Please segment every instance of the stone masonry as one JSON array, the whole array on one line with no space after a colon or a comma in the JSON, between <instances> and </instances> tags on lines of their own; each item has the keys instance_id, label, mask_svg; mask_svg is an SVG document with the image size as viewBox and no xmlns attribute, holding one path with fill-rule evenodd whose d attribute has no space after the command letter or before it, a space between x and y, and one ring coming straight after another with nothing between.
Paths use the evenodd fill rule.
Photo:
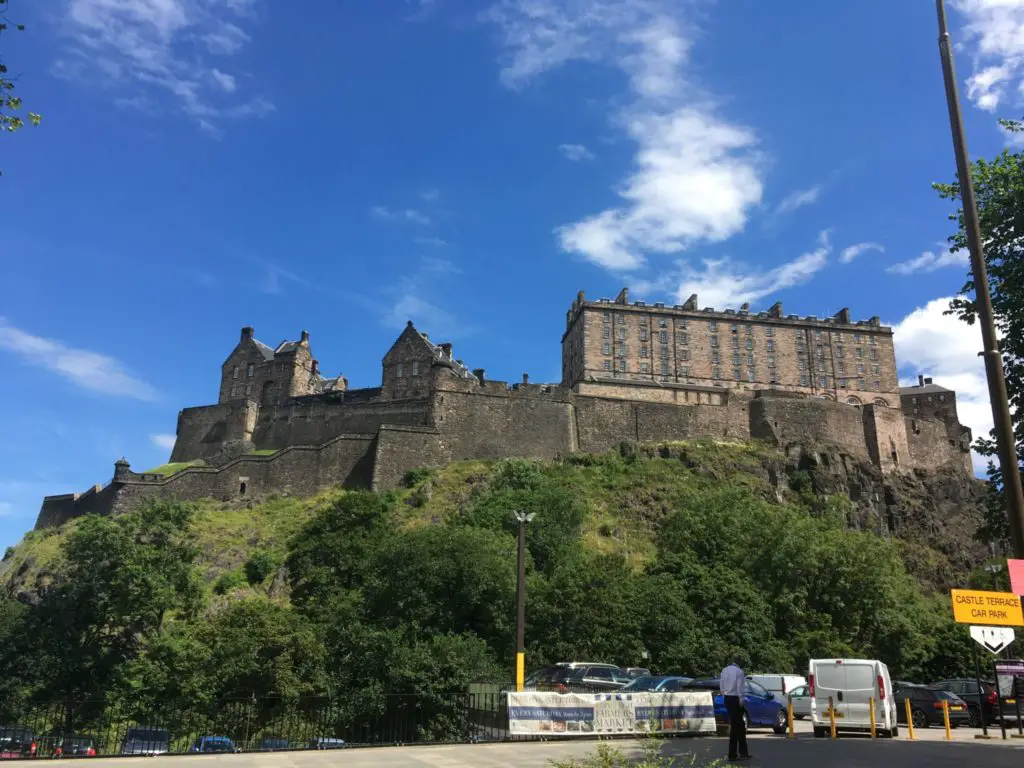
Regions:
<instances>
[{"instance_id":1,"label":"stone masonry","mask_svg":"<svg viewBox=\"0 0 1024 768\"><path fill-rule=\"evenodd\" d=\"M312 354L308 332L272 348L256 340L253 328L247 326L222 367L218 403L181 410L171 460L188 466L168 476L133 472L124 458L115 463L113 480L84 493L44 498L36 528L52 527L80 514L125 512L148 495L229 500L272 493L309 495L331 486L382 489L398 487L408 470L463 460L520 457L549 460L575 452L602 452L622 442L653 442L702 438L767 441L785 450L798 445L830 444L889 473L951 465L970 473L970 430L957 422L955 393L922 378L919 387L899 389L891 331L873 319L852 324L846 309L827 319L784 316L778 303L766 312L697 310L696 297L677 307L629 303L625 289L616 300L586 301L581 292L569 311L563 343L563 381L559 384L510 383L487 380L484 369L468 369L447 343L436 343L409 323L382 360L381 386L351 389L343 376L323 377Z\"/></svg>"}]
</instances>

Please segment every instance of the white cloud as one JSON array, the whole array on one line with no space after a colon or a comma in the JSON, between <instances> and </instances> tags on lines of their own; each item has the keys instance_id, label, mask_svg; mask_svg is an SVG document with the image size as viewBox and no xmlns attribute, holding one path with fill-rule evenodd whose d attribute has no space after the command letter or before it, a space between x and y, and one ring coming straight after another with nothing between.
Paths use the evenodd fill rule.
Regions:
<instances>
[{"instance_id":1,"label":"white cloud","mask_svg":"<svg viewBox=\"0 0 1024 768\"><path fill-rule=\"evenodd\" d=\"M460 325L451 313L413 292L402 292L388 310L383 319L386 326L398 329L403 328L410 319L419 331L429 333L434 339L457 336ZM411 291L415 288L410 285L404 285L402 291Z\"/></svg>"},{"instance_id":2,"label":"white cloud","mask_svg":"<svg viewBox=\"0 0 1024 768\"><path fill-rule=\"evenodd\" d=\"M944 297L930 301L923 307L917 308L893 326L895 348L904 385L916 384L918 374L934 378L935 383L956 392L959 421L971 428L975 437L987 436L993 425L984 364L980 354L983 345L979 327L969 325L957 319L955 315L944 315L953 297ZM982 470L986 463L974 454L975 469Z\"/></svg>"},{"instance_id":3,"label":"white cloud","mask_svg":"<svg viewBox=\"0 0 1024 768\"><path fill-rule=\"evenodd\" d=\"M150 437L151 441L155 446L169 451L173 449L176 440L176 436L172 434L151 434Z\"/></svg>"},{"instance_id":4,"label":"white cloud","mask_svg":"<svg viewBox=\"0 0 1024 768\"><path fill-rule=\"evenodd\" d=\"M627 76L632 99L612 116L614 122L638 145L633 167L617 188L620 204L556 229L561 247L610 270L632 270L645 265L647 253L674 254L700 242L720 242L744 229L748 211L761 202L762 190L754 132L718 117L714 103L683 75L695 28L681 13L688 5L658 0L579 0L564 5L535 0L502 0L484 15L500 27L504 46L502 82L517 89L539 75L574 59L611 64Z\"/></svg>"},{"instance_id":5,"label":"white cloud","mask_svg":"<svg viewBox=\"0 0 1024 768\"><path fill-rule=\"evenodd\" d=\"M370 210L373 216L383 221L401 221L410 222L415 224L426 225L430 223L430 218L426 215L414 209L391 209L385 206L375 206Z\"/></svg>"},{"instance_id":6,"label":"white cloud","mask_svg":"<svg viewBox=\"0 0 1024 768\"><path fill-rule=\"evenodd\" d=\"M576 162L594 159L594 155L586 146L578 144L560 144L559 149L568 160Z\"/></svg>"},{"instance_id":7,"label":"white cloud","mask_svg":"<svg viewBox=\"0 0 1024 768\"><path fill-rule=\"evenodd\" d=\"M972 57L973 71L967 82L967 95L979 109L994 111L1005 101L1020 103L1020 90L1024 80L1024 0L955 0L953 5L964 17L964 36Z\"/></svg>"},{"instance_id":8,"label":"white cloud","mask_svg":"<svg viewBox=\"0 0 1024 768\"><path fill-rule=\"evenodd\" d=\"M440 195L440 191L436 188L426 188L420 194L420 196L425 202L430 203L437 201Z\"/></svg>"},{"instance_id":9,"label":"white cloud","mask_svg":"<svg viewBox=\"0 0 1024 768\"><path fill-rule=\"evenodd\" d=\"M815 203L818 199L821 189L820 184L807 189L795 191L787 196L780 202L775 211L776 215L783 215L791 212L801 207Z\"/></svg>"},{"instance_id":10,"label":"white cloud","mask_svg":"<svg viewBox=\"0 0 1024 768\"><path fill-rule=\"evenodd\" d=\"M222 89L227 92L232 92L237 88L235 78L231 75L214 68L210 71L213 78Z\"/></svg>"},{"instance_id":11,"label":"white cloud","mask_svg":"<svg viewBox=\"0 0 1024 768\"><path fill-rule=\"evenodd\" d=\"M426 236L422 237L415 237L413 241L421 245L426 245L436 247L445 247L449 244L441 238L432 236Z\"/></svg>"},{"instance_id":12,"label":"white cloud","mask_svg":"<svg viewBox=\"0 0 1024 768\"><path fill-rule=\"evenodd\" d=\"M14 506L12 503L5 501L0 501L0 518L11 517L14 513Z\"/></svg>"},{"instance_id":13,"label":"white cloud","mask_svg":"<svg viewBox=\"0 0 1024 768\"><path fill-rule=\"evenodd\" d=\"M117 85L117 103L122 106L144 103L152 111L147 95L154 92L169 95L178 103L175 111L182 111L208 133L217 134L216 122L222 119L265 116L274 109L269 101L258 96L241 103L225 103L224 98L236 91L236 79L218 69L205 67L203 53L230 55L238 52L250 38L245 32L226 18L242 19L251 17L252 0L66 0L65 29L71 44L54 66L55 73L94 88L105 81ZM133 87L138 93L125 93Z\"/></svg>"},{"instance_id":14,"label":"white cloud","mask_svg":"<svg viewBox=\"0 0 1024 768\"><path fill-rule=\"evenodd\" d=\"M873 242L863 242L845 248L841 253L839 259L841 263L846 264L851 262L865 252L874 250L875 251L884 252L884 247L880 244Z\"/></svg>"},{"instance_id":15,"label":"white cloud","mask_svg":"<svg viewBox=\"0 0 1024 768\"><path fill-rule=\"evenodd\" d=\"M948 250L938 253L926 251L916 258L894 264L886 268L886 272L895 274L908 275L918 272L930 272L950 266L964 267L969 264L969 254L963 248L956 254Z\"/></svg>"},{"instance_id":16,"label":"white cloud","mask_svg":"<svg viewBox=\"0 0 1024 768\"><path fill-rule=\"evenodd\" d=\"M818 247L768 271L758 266L732 261L726 258L702 260L700 269L683 262L679 264L678 271L649 281L640 280L632 282L633 289L642 294L652 291L663 292L670 283L676 285L676 301L681 304L692 294L697 294L701 307L736 308L745 303L751 303L782 290L806 283L826 265L832 249L829 240L829 229L819 233Z\"/></svg>"},{"instance_id":17,"label":"white cloud","mask_svg":"<svg viewBox=\"0 0 1024 768\"><path fill-rule=\"evenodd\" d=\"M159 396L153 387L130 374L118 360L105 355L87 350L68 347L60 342L33 335L8 324L4 319L0 317L0 349L6 350L18 356L27 363L49 370L65 378L81 388L108 395L129 397L145 401L154 401Z\"/></svg>"},{"instance_id":18,"label":"white cloud","mask_svg":"<svg viewBox=\"0 0 1024 768\"><path fill-rule=\"evenodd\" d=\"M421 259L421 270L427 273L436 274L461 274L461 268L456 264L450 260L428 256Z\"/></svg>"}]
</instances>

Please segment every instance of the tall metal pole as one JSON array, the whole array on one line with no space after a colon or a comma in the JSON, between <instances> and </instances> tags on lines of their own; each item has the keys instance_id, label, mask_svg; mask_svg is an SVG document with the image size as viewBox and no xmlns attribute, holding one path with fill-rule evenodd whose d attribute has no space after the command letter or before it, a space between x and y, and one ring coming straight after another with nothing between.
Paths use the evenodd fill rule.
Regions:
<instances>
[{"instance_id":1,"label":"tall metal pole","mask_svg":"<svg viewBox=\"0 0 1024 768\"><path fill-rule=\"evenodd\" d=\"M517 517L519 525L518 530L518 570L516 604L516 688L517 692L521 692L524 686L525 664L525 534L526 516L518 512Z\"/></svg>"},{"instance_id":2,"label":"tall metal pole","mask_svg":"<svg viewBox=\"0 0 1024 768\"><path fill-rule=\"evenodd\" d=\"M975 290L975 302L984 345L984 359L1003 483L1003 489L1015 558L1024 558L1024 497L1017 460L1013 426L994 319L986 267L983 255L979 221L953 63L952 50L946 20L944 0L936 0L939 28L939 45L964 218L964 223L971 260Z\"/></svg>"}]
</instances>

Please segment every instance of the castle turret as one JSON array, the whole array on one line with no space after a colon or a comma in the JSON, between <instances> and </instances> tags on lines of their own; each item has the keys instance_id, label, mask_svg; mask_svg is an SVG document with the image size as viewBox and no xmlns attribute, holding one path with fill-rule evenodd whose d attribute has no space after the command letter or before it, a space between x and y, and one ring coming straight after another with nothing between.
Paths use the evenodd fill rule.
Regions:
<instances>
[{"instance_id":1,"label":"castle turret","mask_svg":"<svg viewBox=\"0 0 1024 768\"><path fill-rule=\"evenodd\" d=\"M130 465L126 458L122 457L114 463L114 473L113 480L122 480L126 478L131 474Z\"/></svg>"}]
</instances>

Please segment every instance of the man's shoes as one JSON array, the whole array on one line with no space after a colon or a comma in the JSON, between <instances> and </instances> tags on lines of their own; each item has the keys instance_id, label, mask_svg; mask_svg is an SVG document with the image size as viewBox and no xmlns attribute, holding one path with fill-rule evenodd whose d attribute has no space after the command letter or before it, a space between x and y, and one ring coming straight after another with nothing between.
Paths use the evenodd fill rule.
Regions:
<instances>
[{"instance_id":1,"label":"man's shoes","mask_svg":"<svg viewBox=\"0 0 1024 768\"><path fill-rule=\"evenodd\" d=\"M733 757L728 758L728 762L733 763L740 762L744 762L753 758L749 755L743 755L745 756Z\"/></svg>"}]
</instances>

